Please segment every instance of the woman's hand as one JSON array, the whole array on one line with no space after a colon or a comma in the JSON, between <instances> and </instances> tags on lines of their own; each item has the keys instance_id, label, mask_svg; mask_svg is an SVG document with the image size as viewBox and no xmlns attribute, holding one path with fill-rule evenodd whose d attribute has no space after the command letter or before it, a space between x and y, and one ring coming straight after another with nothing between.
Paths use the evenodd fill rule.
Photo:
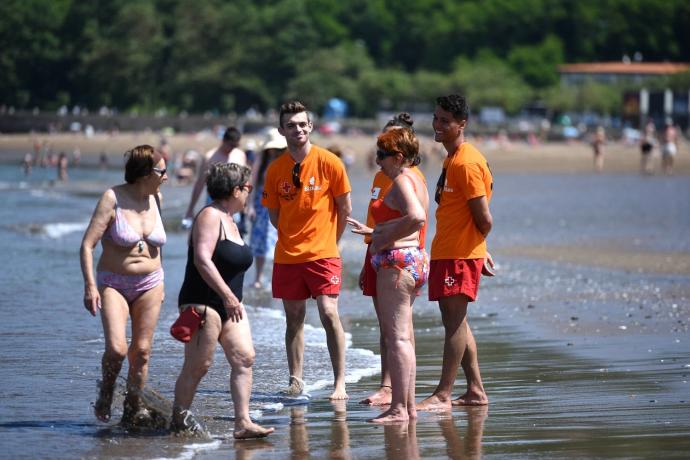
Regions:
<instances>
[{"instance_id":1,"label":"woman's hand","mask_svg":"<svg viewBox=\"0 0 690 460\"><path fill-rule=\"evenodd\" d=\"M350 217L346 217L346 223L352 227L351 231L354 233L364 235L368 235L373 233L373 229Z\"/></svg>"},{"instance_id":2,"label":"woman's hand","mask_svg":"<svg viewBox=\"0 0 690 460\"><path fill-rule=\"evenodd\" d=\"M224 306L228 315L229 320L233 322L239 322L243 317L245 312L243 304L234 296L228 297L224 300Z\"/></svg>"},{"instance_id":3,"label":"woman's hand","mask_svg":"<svg viewBox=\"0 0 690 460\"><path fill-rule=\"evenodd\" d=\"M96 286L86 286L85 289L83 302L85 307L92 315L92 316L96 316L97 310L101 309L101 303L100 294Z\"/></svg>"}]
</instances>

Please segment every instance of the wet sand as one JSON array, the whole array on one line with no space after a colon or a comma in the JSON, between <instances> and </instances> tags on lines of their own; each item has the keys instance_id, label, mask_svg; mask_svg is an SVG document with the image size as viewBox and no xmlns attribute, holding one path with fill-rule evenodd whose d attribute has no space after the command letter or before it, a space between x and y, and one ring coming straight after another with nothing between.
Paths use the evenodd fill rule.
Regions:
<instances>
[{"instance_id":1,"label":"wet sand","mask_svg":"<svg viewBox=\"0 0 690 460\"><path fill-rule=\"evenodd\" d=\"M490 400L489 408L455 408L449 413L421 413L417 422L402 426L374 426L366 422L381 410L356 403L378 387L377 375L349 386L350 401L336 404L327 400L328 390L314 392L311 404L263 413L260 423L277 428L266 440L246 441L218 438L209 443L170 438L151 447L151 437L103 429L100 440L86 457L193 458L486 458L685 458L690 450L690 332L690 280L688 251L668 251L646 245L634 247L596 240L586 248L567 239L561 243L497 242L494 255L501 265L498 276L484 281L478 302L471 307L470 319L478 344L483 378ZM590 148L584 144L531 147L515 144L508 150L483 148L496 175L559 177L564 174L592 175ZM436 305L421 297L413 307L417 345L417 400L432 392L440 373L443 333ZM340 309L345 328L352 333L353 346L378 351L378 328L370 304L352 287L341 294ZM85 163L93 162L101 149L115 156L134 144L159 141L155 134L120 135L115 139L105 138L79 144ZM639 155L636 147L610 146L604 174L637 175ZM323 146L338 142L350 148L357 160L352 173L366 181L365 155L372 143L369 137L314 139ZM30 136L0 136L0 159L12 162L32 146ZM213 147L216 141L177 135L170 140L174 149ZM358 253L347 257L345 285L354 287L361 257ZM202 420L216 433L231 432L231 417L210 417ZM690 176L688 147L682 146L675 175ZM65 135L50 138L53 148L71 150L75 136ZM434 182L440 159L431 156L426 167L429 182ZM345 251L361 251L357 241L350 238ZM319 324L314 308L309 309L308 323ZM167 209L167 217L172 223L180 211ZM462 375L458 377L456 395L463 392ZM260 300L249 290L246 301Z\"/></svg>"}]
</instances>

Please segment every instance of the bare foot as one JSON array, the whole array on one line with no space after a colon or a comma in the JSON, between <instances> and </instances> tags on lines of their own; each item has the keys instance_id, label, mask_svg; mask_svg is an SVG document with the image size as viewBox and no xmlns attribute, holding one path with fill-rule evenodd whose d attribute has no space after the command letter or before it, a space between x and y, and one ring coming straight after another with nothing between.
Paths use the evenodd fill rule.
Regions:
<instances>
[{"instance_id":1,"label":"bare foot","mask_svg":"<svg viewBox=\"0 0 690 460\"><path fill-rule=\"evenodd\" d=\"M427 411L444 411L451 410L452 407L450 399L441 399L437 394L433 394L416 405L416 410Z\"/></svg>"},{"instance_id":2,"label":"bare foot","mask_svg":"<svg viewBox=\"0 0 690 460\"><path fill-rule=\"evenodd\" d=\"M101 382L99 382L99 395L97 401L93 404L95 416L102 422L106 422L110 421L111 415L111 407L113 395L114 388L109 391L103 389L103 386Z\"/></svg>"},{"instance_id":3,"label":"bare foot","mask_svg":"<svg viewBox=\"0 0 690 460\"><path fill-rule=\"evenodd\" d=\"M263 289L261 288L263 287L261 282L259 281L255 281L253 284L253 288L259 290Z\"/></svg>"},{"instance_id":4,"label":"bare foot","mask_svg":"<svg viewBox=\"0 0 690 460\"><path fill-rule=\"evenodd\" d=\"M392 390L390 386L381 386L378 390L371 395L364 399L360 401L360 404L365 404L373 406L386 405L391 403L392 394Z\"/></svg>"},{"instance_id":5,"label":"bare foot","mask_svg":"<svg viewBox=\"0 0 690 460\"><path fill-rule=\"evenodd\" d=\"M369 420L369 422L374 423L382 424L395 423L403 423L409 421L409 416L406 410L402 410L390 408L386 411L380 415L374 418Z\"/></svg>"},{"instance_id":6,"label":"bare foot","mask_svg":"<svg viewBox=\"0 0 690 460\"><path fill-rule=\"evenodd\" d=\"M483 406L488 405L488 399L485 393L480 393L480 394L468 391L464 394L453 400L452 401L452 406Z\"/></svg>"},{"instance_id":7,"label":"bare foot","mask_svg":"<svg viewBox=\"0 0 690 460\"><path fill-rule=\"evenodd\" d=\"M265 428L255 423L251 422L246 424L241 428L234 431L233 436L236 439L252 439L261 438L265 437L274 432L275 429L273 427L269 428Z\"/></svg>"},{"instance_id":8,"label":"bare foot","mask_svg":"<svg viewBox=\"0 0 690 460\"><path fill-rule=\"evenodd\" d=\"M347 394L344 386L341 387L337 385L334 391L330 396L329 399L332 400L345 400L350 398Z\"/></svg>"}]
</instances>

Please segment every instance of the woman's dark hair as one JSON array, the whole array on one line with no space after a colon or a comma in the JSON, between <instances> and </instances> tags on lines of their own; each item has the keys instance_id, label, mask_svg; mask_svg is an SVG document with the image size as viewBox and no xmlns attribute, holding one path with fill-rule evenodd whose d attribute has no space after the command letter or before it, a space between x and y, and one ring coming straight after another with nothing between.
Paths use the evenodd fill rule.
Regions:
<instances>
[{"instance_id":1,"label":"woman's dark hair","mask_svg":"<svg viewBox=\"0 0 690 460\"><path fill-rule=\"evenodd\" d=\"M139 178L148 176L153 172L153 168L160 158L156 159L155 151L153 147L149 145L140 145L124 153L127 159L125 167L125 181L129 184L135 183Z\"/></svg>"},{"instance_id":2,"label":"woman's dark hair","mask_svg":"<svg viewBox=\"0 0 690 460\"><path fill-rule=\"evenodd\" d=\"M406 112L401 112L396 115L388 121L383 128L384 132L388 127L396 127L413 129L414 120L410 114Z\"/></svg>"},{"instance_id":3,"label":"woman's dark hair","mask_svg":"<svg viewBox=\"0 0 690 460\"><path fill-rule=\"evenodd\" d=\"M211 166L206 181L207 193L212 200L227 198L231 195L236 187L240 187L246 184L250 178L251 170L249 167L240 165L233 163L218 163Z\"/></svg>"},{"instance_id":4,"label":"woman's dark hair","mask_svg":"<svg viewBox=\"0 0 690 460\"><path fill-rule=\"evenodd\" d=\"M390 130L379 135L377 141L377 147L382 151L400 153L407 162L412 166L416 166L420 163L421 159L419 155L419 142L411 128L399 128Z\"/></svg>"}]
</instances>

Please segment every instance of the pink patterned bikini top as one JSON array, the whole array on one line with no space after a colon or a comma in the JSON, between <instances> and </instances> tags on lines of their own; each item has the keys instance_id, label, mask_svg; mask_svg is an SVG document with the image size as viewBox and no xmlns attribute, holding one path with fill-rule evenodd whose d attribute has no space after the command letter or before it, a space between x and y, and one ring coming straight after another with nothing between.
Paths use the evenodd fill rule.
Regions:
<instances>
[{"instance_id":1,"label":"pink patterned bikini top","mask_svg":"<svg viewBox=\"0 0 690 460\"><path fill-rule=\"evenodd\" d=\"M119 207L116 198L115 209L115 218L106 231L104 235L104 239L109 239L119 246L128 247L134 246L138 243L144 241L153 246L159 247L165 244L167 238L159 211L156 212L156 223L154 228L150 234L143 236L134 231ZM140 251L143 251L143 245L140 245Z\"/></svg>"}]
</instances>

